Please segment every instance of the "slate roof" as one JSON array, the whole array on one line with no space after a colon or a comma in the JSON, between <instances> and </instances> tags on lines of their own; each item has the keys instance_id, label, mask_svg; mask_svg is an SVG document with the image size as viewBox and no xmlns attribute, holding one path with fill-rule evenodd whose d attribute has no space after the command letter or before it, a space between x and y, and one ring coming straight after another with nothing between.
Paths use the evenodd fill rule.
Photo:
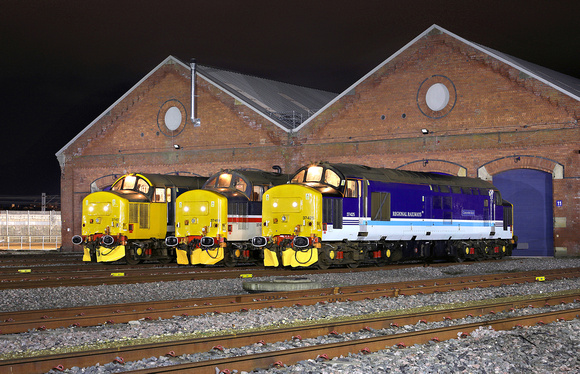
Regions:
<instances>
[{"instance_id":1,"label":"slate roof","mask_svg":"<svg viewBox=\"0 0 580 374\"><path fill-rule=\"evenodd\" d=\"M230 93L243 99L256 110L272 118L288 130L292 130L316 112L334 98L338 94L329 92L290 84L210 67L196 65L197 72Z\"/></svg>"}]
</instances>

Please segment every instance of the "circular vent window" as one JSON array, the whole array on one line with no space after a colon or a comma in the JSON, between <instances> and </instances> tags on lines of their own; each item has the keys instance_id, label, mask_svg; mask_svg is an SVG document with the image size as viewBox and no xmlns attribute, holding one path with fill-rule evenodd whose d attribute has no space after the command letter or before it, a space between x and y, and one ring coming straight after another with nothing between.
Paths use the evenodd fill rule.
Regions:
<instances>
[{"instance_id":1,"label":"circular vent window","mask_svg":"<svg viewBox=\"0 0 580 374\"><path fill-rule=\"evenodd\" d=\"M445 85L441 83L436 83L429 87L425 97L427 106L434 111L439 111L445 108L449 102L450 94L449 96L449 91Z\"/></svg>"},{"instance_id":2,"label":"circular vent window","mask_svg":"<svg viewBox=\"0 0 580 374\"><path fill-rule=\"evenodd\" d=\"M164 117L166 127L170 130L173 131L177 130L181 124L182 119L182 115L180 109L174 106L170 108L169 108L165 114L165 119Z\"/></svg>"}]
</instances>

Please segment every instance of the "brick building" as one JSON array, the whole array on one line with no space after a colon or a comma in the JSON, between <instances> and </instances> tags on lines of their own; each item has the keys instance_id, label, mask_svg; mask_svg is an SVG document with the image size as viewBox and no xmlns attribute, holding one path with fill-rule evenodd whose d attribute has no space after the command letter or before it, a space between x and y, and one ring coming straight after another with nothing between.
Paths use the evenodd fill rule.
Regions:
<instances>
[{"instance_id":1,"label":"brick building","mask_svg":"<svg viewBox=\"0 0 580 374\"><path fill-rule=\"evenodd\" d=\"M434 24L342 93L334 94L200 66L192 83L191 65L169 56L56 154L61 166L61 189L63 249L71 250L70 237L80 232L81 201L92 189L111 183L114 177L129 172L169 173L176 172L208 175L221 169L250 167L268 170L275 164L290 173L307 163L319 160L365 164L371 166L437 172L488 179L499 187L505 199L514 203L516 233L520 238L520 247L514 255L580 255L580 125L580 80L560 74L466 40Z\"/></svg>"}]
</instances>

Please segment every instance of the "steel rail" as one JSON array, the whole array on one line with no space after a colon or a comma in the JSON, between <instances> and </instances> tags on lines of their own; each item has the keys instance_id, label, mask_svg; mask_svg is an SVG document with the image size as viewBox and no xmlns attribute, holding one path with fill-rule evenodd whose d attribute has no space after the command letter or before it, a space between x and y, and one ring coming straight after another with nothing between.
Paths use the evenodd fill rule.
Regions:
<instances>
[{"instance_id":1,"label":"steel rail","mask_svg":"<svg viewBox=\"0 0 580 374\"><path fill-rule=\"evenodd\" d=\"M491 275L471 277L462 277L430 280L428 285L425 281L413 282L421 285L411 288L400 289L410 284L406 282L316 289L309 290L226 296L163 301L120 304L98 306L0 313L0 334L6 334L23 332L33 329L50 329L74 326L93 326L101 324L126 323L132 320L166 318L182 315L190 316L208 313L226 313L271 307L278 308L299 305L312 305L317 303L355 301L385 297L395 297L404 293L406 295L452 291L459 285L464 289L488 287L536 281L538 272L529 272ZM580 268L543 271L542 281L559 280L562 276L575 277L580 276Z\"/></svg>"},{"instance_id":2,"label":"steel rail","mask_svg":"<svg viewBox=\"0 0 580 374\"><path fill-rule=\"evenodd\" d=\"M34 268L24 264L19 268L31 270L28 274L5 274L0 277L0 289L57 287L76 286L85 286L105 284L134 283L180 280L189 280L198 278L189 278L188 274L200 272L206 274L215 274L218 279L223 274L231 272L235 274L251 273L255 276L298 275L317 273L345 273L390 270L405 268L424 267L423 263L414 263L410 264L402 264L386 265L382 267L362 267L354 269L348 268L334 268L323 270L310 268L288 269L255 267L245 268L241 267L229 268L219 266L211 267L195 267L187 266L169 267L165 269L176 269L176 273L185 274L181 277L177 275L164 275L160 278L144 277L144 273L133 274L143 269L143 265L125 267L121 269L116 267L114 272L106 265L99 270L90 269L97 274L90 275L83 273L72 272L68 270L62 274L54 273L49 276L36 276ZM453 263L438 263L429 265L435 267L444 267L458 265ZM111 276L112 273L123 274L123 276ZM209 275L200 279L214 279ZM469 266L471 263L463 263L462 266ZM158 264L156 268L161 269L162 265Z\"/></svg>"},{"instance_id":3,"label":"steel rail","mask_svg":"<svg viewBox=\"0 0 580 374\"><path fill-rule=\"evenodd\" d=\"M580 309L552 312L533 315L509 318L499 320L461 325L387 336L313 346L265 353L178 365L131 371L126 373L140 374L157 373L217 373L216 368L222 368L221 373L226 368L232 372L234 368L239 371L271 368L281 364L290 365L304 360L315 359L323 355L330 358L360 353L366 354L394 346L402 347L402 348L416 344L425 344L435 338L440 341L453 339L459 336L465 337L480 327L489 326L496 330L506 330L519 326L550 323L563 319L579 318Z\"/></svg>"},{"instance_id":4,"label":"steel rail","mask_svg":"<svg viewBox=\"0 0 580 374\"><path fill-rule=\"evenodd\" d=\"M510 309L547 306L567 302L577 301L580 291L576 289L575 293L564 296L536 296L525 300L489 303L465 307L434 310L421 313L403 313L382 317L354 319L347 321L325 323L247 333L231 334L206 338L198 338L97 350L0 361L0 372L19 373L45 372L55 367L66 368L74 366L83 367L119 360L127 362L145 358L167 355L177 356L208 351L217 346L230 347L239 347L262 342L266 344L286 340L290 340L299 335L301 339L334 334L348 333L370 328L378 330L399 325L438 321L497 312ZM213 368L218 367L241 370L252 370L256 368L266 368L278 360L288 364L325 354L332 357L357 352L365 348L375 351L400 342L408 346L414 344L426 342L435 336L441 340L457 337L457 331L467 332L475 330L480 326L491 326L497 329L504 329L531 321L542 321L546 323L562 318L569 319L578 317L580 308L561 311L475 323L406 334L396 334L386 337L363 339L354 342L330 344L313 348L273 352L233 359L214 360L198 363L184 364L166 368L156 368L151 371L136 371L140 373L161 372L208 372L215 373ZM342 350L336 351L337 346Z\"/></svg>"}]
</instances>

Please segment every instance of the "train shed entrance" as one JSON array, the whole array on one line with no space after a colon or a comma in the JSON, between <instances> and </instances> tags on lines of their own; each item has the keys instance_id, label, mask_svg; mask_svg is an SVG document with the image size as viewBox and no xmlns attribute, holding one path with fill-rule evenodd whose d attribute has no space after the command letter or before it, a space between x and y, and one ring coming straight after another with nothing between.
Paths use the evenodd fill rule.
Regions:
<instances>
[{"instance_id":1,"label":"train shed entrance","mask_svg":"<svg viewBox=\"0 0 580 374\"><path fill-rule=\"evenodd\" d=\"M493 184L499 188L503 198L514 205L514 232L518 237L518 249L513 251L513 256L554 256L553 232L554 228L552 203L553 199L552 174L543 171L531 169L514 169L497 174L493 176Z\"/></svg>"}]
</instances>

